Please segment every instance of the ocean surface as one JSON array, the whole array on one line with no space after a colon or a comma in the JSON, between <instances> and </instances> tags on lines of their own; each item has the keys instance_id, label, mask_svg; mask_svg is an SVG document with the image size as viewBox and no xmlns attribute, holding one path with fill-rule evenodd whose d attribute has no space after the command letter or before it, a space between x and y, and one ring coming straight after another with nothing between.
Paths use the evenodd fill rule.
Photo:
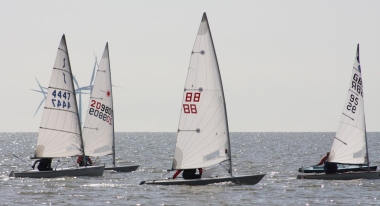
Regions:
<instances>
[{"instance_id":1,"label":"ocean surface","mask_svg":"<svg viewBox=\"0 0 380 206\"><path fill-rule=\"evenodd\" d=\"M0 205L16 205L20 204L35 205L163 205L380 205L380 180L361 180L339 181L315 180L296 180L298 167L314 165L329 151L335 133L231 133L231 146L233 161L233 173L237 175L267 174L257 185L236 185L232 183L216 184L204 186L163 186L139 185L140 181L157 179L166 174L166 170L171 168L175 144L176 133L116 133L116 152L118 166L140 164L139 168L134 173L121 173L105 171L103 177L68 177L48 179L14 178L7 177L11 170L21 171L31 168L11 154L15 154L32 165L30 158L33 154L38 133L0 133L1 145L0 150L1 164ZM380 133L368 133L370 165L380 165ZM227 174L223 165L216 168L216 174L222 176ZM110 158L105 157L100 161L110 163ZM62 159L61 162L70 161L72 159ZM170 177L172 173L162 177Z\"/></svg>"}]
</instances>

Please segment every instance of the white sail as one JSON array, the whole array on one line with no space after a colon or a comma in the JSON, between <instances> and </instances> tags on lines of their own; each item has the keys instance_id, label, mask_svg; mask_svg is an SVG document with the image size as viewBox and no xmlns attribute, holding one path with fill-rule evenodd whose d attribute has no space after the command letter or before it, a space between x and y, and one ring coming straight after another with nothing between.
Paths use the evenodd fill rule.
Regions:
<instances>
[{"instance_id":1,"label":"white sail","mask_svg":"<svg viewBox=\"0 0 380 206\"><path fill-rule=\"evenodd\" d=\"M229 131L228 130L226 108L225 108L223 88L215 51L206 15L204 12L192 52L182 102L182 108L177 135L177 140L172 168L175 169L184 169L205 167L213 165L230 159Z\"/></svg>"},{"instance_id":2,"label":"white sail","mask_svg":"<svg viewBox=\"0 0 380 206\"><path fill-rule=\"evenodd\" d=\"M100 64L96 73L95 81L93 87L90 99L87 113L86 118L84 125L83 134L84 146L86 155L95 156L101 156L111 154L113 153L114 134L113 115L113 108L112 89L109 54L107 42Z\"/></svg>"},{"instance_id":3,"label":"white sail","mask_svg":"<svg viewBox=\"0 0 380 206\"><path fill-rule=\"evenodd\" d=\"M63 34L58 50L47 94L46 101L38 137L37 146L35 150L35 157L39 158L46 157L64 157L78 155L82 155L82 144L80 126L78 118L78 113L74 87L72 79L72 74L66 42L64 34Z\"/></svg>"},{"instance_id":4,"label":"white sail","mask_svg":"<svg viewBox=\"0 0 380 206\"><path fill-rule=\"evenodd\" d=\"M359 55L359 45L357 46L357 52L353 67L347 96L344 108L335 138L330 152L329 159L330 162L353 164L367 164L366 131L363 94L363 85Z\"/></svg>"}]
</instances>

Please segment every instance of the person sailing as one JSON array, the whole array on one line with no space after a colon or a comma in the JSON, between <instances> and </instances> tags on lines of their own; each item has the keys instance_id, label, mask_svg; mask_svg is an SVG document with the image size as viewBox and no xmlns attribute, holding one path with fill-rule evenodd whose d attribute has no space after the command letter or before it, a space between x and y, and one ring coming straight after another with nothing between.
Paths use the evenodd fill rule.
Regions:
<instances>
[{"instance_id":1,"label":"person sailing","mask_svg":"<svg viewBox=\"0 0 380 206\"><path fill-rule=\"evenodd\" d=\"M332 163L328 161L329 156L330 152L327 152L326 156L324 156L321 160L317 165L317 166L320 165L324 164L324 169L326 174L333 174L338 172L338 168L337 163Z\"/></svg>"},{"instance_id":2,"label":"person sailing","mask_svg":"<svg viewBox=\"0 0 380 206\"><path fill-rule=\"evenodd\" d=\"M35 165L39 162L39 166L38 164L37 168L40 172L41 171L50 171L54 169L51 168L52 158L42 158L40 159L35 161L32 167L34 169L35 169Z\"/></svg>"},{"instance_id":3,"label":"person sailing","mask_svg":"<svg viewBox=\"0 0 380 206\"><path fill-rule=\"evenodd\" d=\"M88 166L92 166L93 163L90 157L89 156L85 156L85 161L83 161L83 155L80 155L79 157L78 155L77 162L79 165L80 166L86 166L84 165Z\"/></svg>"},{"instance_id":4,"label":"person sailing","mask_svg":"<svg viewBox=\"0 0 380 206\"><path fill-rule=\"evenodd\" d=\"M201 178L203 171L203 169L202 168L198 168L199 174L196 174L196 169L192 169L178 170L176 172L173 176L173 180L174 179L183 171L182 175L184 179L197 179Z\"/></svg>"}]
</instances>

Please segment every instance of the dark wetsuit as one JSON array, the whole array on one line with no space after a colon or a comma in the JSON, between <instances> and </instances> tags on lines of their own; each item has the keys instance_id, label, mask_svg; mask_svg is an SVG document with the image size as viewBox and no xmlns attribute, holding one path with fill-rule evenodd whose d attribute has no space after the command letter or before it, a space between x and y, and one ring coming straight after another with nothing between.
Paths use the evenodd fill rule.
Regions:
<instances>
[{"instance_id":1,"label":"dark wetsuit","mask_svg":"<svg viewBox=\"0 0 380 206\"><path fill-rule=\"evenodd\" d=\"M183 170L183 171L182 175L184 179L197 179L201 178L203 171L203 169L202 168L198 168L199 172L199 174L194 174L196 173L196 169L187 169ZM180 174L182 170L177 170L175 174L173 175L173 179L174 179Z\"/></svg>"},{"instance_id":2,"label":"dark wetsuit","mask_svg":"<svg viewBox=\"0 0 380 206\"><path fill-rule=\"evenodd\" d=\"M39 165L37 167L39 171L47 171L54 170L51 168L52 158L42 158L39 160L35 161L32 167L34 169L35 166L39 161Z\"/></svg>"},{"instance_id":3,"label":"dark wetsuit","mask_svg":"<svg viewBox=\"0 0 380 206\"><path fill-rule=\"evenodd\" d=\"M338 167L336 163L333 163L326 161L324 163L324 169L326 174L330 174L337 173L338 169Z\"/></svg>"}]
</instances>

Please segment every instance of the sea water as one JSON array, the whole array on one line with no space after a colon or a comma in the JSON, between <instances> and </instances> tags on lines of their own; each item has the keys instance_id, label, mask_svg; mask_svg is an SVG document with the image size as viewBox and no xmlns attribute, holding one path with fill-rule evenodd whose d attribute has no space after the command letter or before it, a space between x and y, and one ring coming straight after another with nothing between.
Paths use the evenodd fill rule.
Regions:
<instances>
[{"instance_id":1,"label":"sea water","mask_svg":"<svg viewBox=\"0 0 380 206\"><path fill-rule=\"evenodd\" d=\"M0 205L32 204L61 205L198 205L347 205L380 205L380 180L360 180L340 181L318 180L296 180L298 167L315 165L330 149L335 133L231 133L231 145L233 164L233 174L238 175L267 174L257 185L236 185L232 183L215 184L204 186L172 186L138 185L142 181L170 177L173 173L166 174L166 170L171 168L176 139L176 133L116 133L116 154L118 166L137 164L141 166L133 173L121 173L106 171L102 177L67 177L47 179L17 178L8 178L11 170L22 171L31 167L11 155L14 154L31 164L30 156L32 156L36 145L37 133L0 133L0 156L1 164ZM380 133L368 133L369 155L371 165L380 165ZM215 168L215 174L222 176L226 174L226 165L220 165ZM68 159L61 159L61 164L72 165L74 160ZM103 157L101 161L110 165L110 157ZM53 160L53 167L57 160Z\"/></svg>"}]
</instances>

